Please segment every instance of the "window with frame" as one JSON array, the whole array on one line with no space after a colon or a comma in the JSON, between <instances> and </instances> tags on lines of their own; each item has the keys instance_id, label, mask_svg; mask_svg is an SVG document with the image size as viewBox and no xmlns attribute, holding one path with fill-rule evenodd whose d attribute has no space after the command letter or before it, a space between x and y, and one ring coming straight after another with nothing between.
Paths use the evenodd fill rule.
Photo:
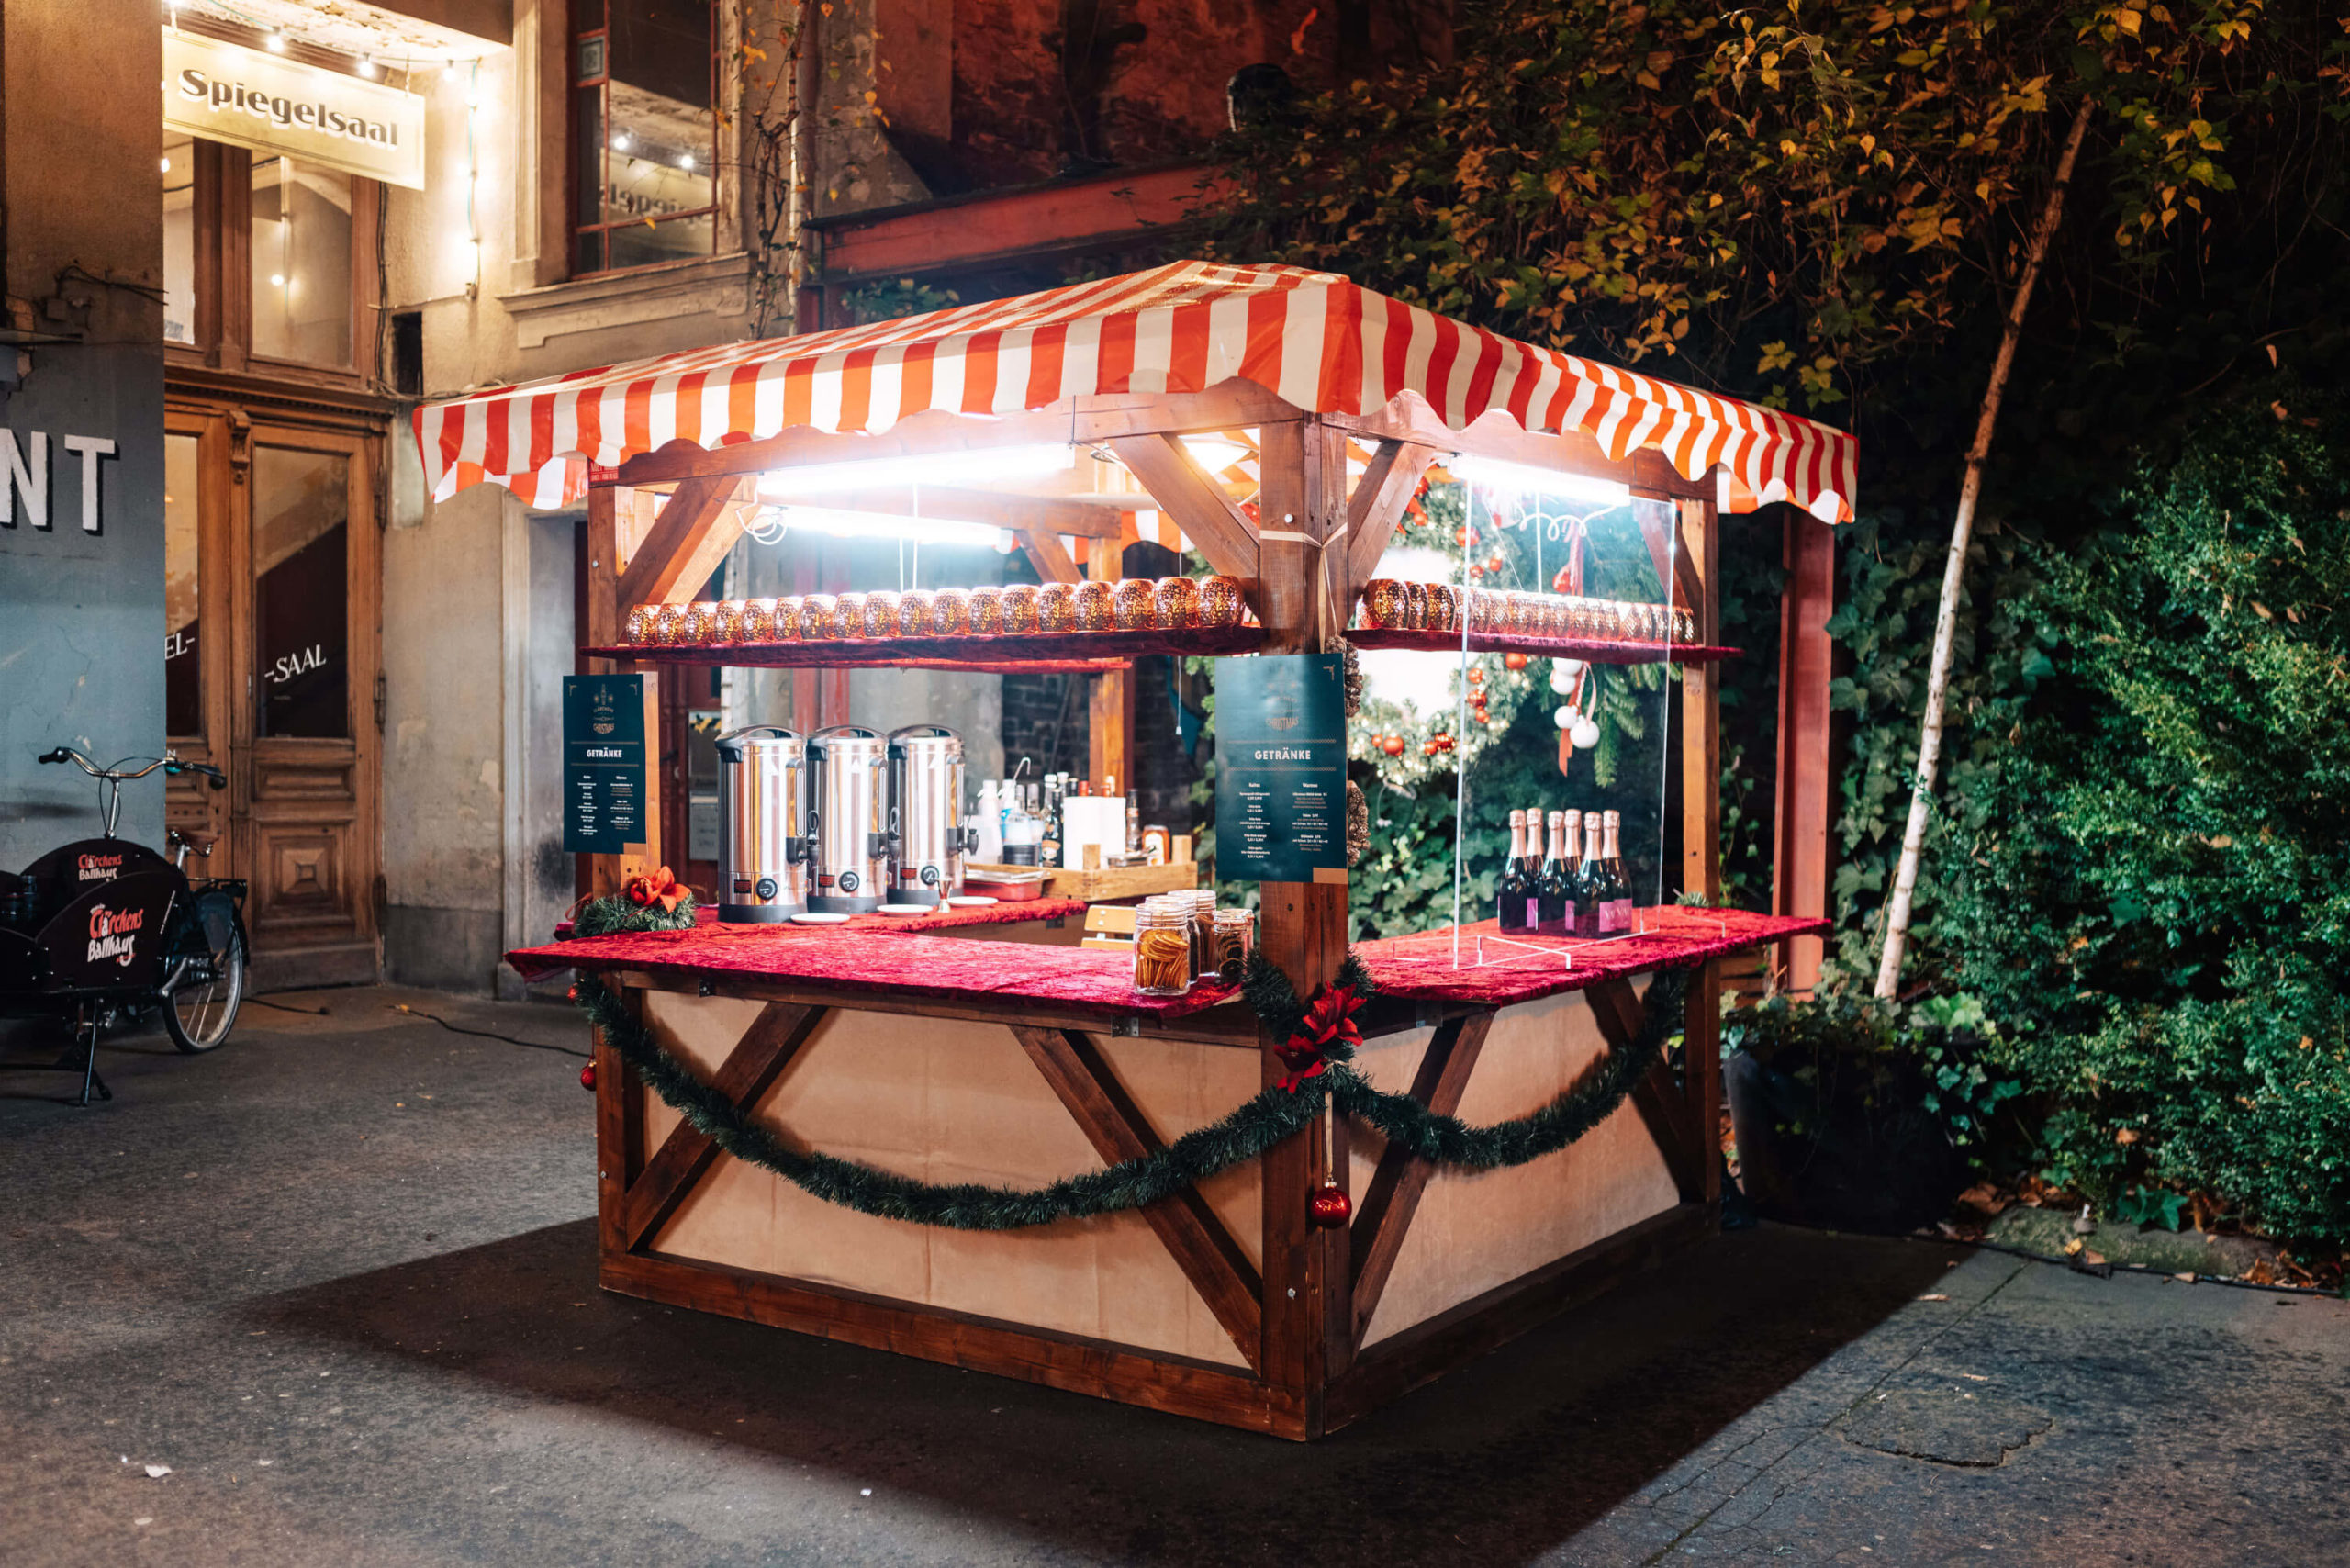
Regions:
<instances>
[{"instance_id":1,"label":"window with frame","mask_svg":"<svg viewBox=\"0 0 2350 1568\"><path fill-rule=\"evenodd\" d=\"M574 0L571 178L574 233L572 268L576 276L711 255L714 252L719 202L718 133L719 55L717 0Z\"/></svg>"},{"instance_id":2,"label":"window with frame","mask_svg":"<svg viewBox=\"0 0 2350 1568\"><path fill-rule=\"evenodd\" d=\"M340 372L355 370L359 315L374 302L370 269L355 264L355 256L374 244L374 183L339 172L181 135L167 136L162 156L164 244L164 340L235 366L262 362Z\"/></svg>"}]
</instances>

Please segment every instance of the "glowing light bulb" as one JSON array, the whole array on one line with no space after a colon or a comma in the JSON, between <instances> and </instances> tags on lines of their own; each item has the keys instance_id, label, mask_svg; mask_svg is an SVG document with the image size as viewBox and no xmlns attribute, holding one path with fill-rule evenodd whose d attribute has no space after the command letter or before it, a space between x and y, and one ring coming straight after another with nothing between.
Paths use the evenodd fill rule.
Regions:
<instances>
[{"instance_id":1,"label":"glowing light bulb","mask_svg":"<svg viewBox=\"0 0 2350 1568\"><path fill-rule=\"evenodd\" d=\"M695 167L695 159L691 153L680 153L678 163L681 169L690 171Z\"/></svg>"},{"instance_id":2,"label":"glowing light bulb","mask_svg":"<svg viewBox=\"0 0 2350 1568\"><path fill-rule=\"evenodd\" d=\"M267 36L266 46L270 52L283 54L286 50L286 43L284 34L277 32L272 32Z\"/></svg>"},{"instance_id":3,"label":"glowing light bulb","mask_svg":"<svg viewBox=\"0 0 2350 1568\"><path fill-rule=\"evenodd\" d=\"M283 287L286 282L283 274L272 274L270 280L273 286Z\"/></svg>"},{"instance_id":4,"label":"glowing light bulb","mask_svg":"<svg viewBox=\"0 0 2350 1568\"><path fill-rule=\"evenodd\" d=\"M626 131L615 133L610 141L611 150L625 152L629 151L633 143L631 137Z\"/></svg>"},{"instance_id":5,"label":"glowing light bulb","mask_svg":"<svg viewBox=\"0 0 2350 1568\"><path fill-rule=\"evenodd\" d=\"M161 159L161 172L168 174L172 167L171 160L166 156Z\"/></svg>"},{"instance_id":6,"label":"glowing light bulb","mask_svg":"<svg viewBox=\"0 0 2350 1568\"><path fill-rule=\"evenodd\" d=\"M379 68L373 56L365 56L360 61L358 70L361 76L373 80L378 75Z\"/></svg>"}]
</instances>

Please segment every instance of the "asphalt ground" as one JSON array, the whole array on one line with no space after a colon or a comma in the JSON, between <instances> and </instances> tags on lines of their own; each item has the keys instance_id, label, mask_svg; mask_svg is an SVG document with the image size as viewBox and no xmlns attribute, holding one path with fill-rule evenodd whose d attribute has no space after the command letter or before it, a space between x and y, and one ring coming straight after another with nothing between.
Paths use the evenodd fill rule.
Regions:
<instances>
[{"instance_id":1,"label":"asphalt ground","mask_svg":"<svg viewBox=\"0 0 2350 1568\"><path fill-rule=\"evenodd\" d=\"M1766 1227L1722 1236L1316 1445L1293 1445L972 1373L604 1294L594 1284L592 1107L572 1056L465 1035L396 1010L403 1000L465 1026L576 1051L585 1031L565 1010L376 989L271 998L325 1016L251 1005L227 1047L191 1059L157 1036L109 1041L100 1058L116 1099L79 1111L62 1074L0 1073L0 1564L1529 1564L1684 1562L2339 1564L2350 1554L2350 1304L2141 1277L2098 1278L1983 1251ZM0 1060L39 1060L47 1047L19 1033Z\"/></svg>"}]
</instances>

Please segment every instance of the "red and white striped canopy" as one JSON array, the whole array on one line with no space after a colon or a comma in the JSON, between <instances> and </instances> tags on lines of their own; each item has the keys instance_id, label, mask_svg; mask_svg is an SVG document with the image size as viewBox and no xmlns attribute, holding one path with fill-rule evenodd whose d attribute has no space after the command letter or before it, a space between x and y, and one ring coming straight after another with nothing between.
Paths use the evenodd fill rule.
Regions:
<instances>
[{"instance_id":1,"label":"red and white striped canopy","mask_svg":"<svg viewBox=\"0 0 2350 1568\"><path fill-rule=\"evenodd\" d=\"M419 408L414 419L425 472L436 499L487 478L546 507L584 495L589 464L607 468L683 438L710 449L797 429L876 432L925 409L984 417L1020 413L1093 393L1203 391L1237 377L1256 383L1304 412L1360 415L1416 391L1452 430L1500 409L1529 432L1589 432L1613 460L1642 447L1658 450L1692 480L1721 465L1730 510L1788 499L1833 522L1852 516L1858 454L1851 435L1816 422L1527 344L1416 308L1332 274L1286 266L1237 267L1187 261L1115 278L812 335L735 342L495 389Z\"/></svg>"}]
</instances>

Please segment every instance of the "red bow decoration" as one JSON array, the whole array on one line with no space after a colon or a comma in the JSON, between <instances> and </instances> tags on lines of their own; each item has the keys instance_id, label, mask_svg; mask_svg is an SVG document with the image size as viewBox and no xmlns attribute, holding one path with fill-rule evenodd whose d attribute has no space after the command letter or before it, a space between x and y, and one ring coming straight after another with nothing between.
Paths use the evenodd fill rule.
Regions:
<instances>
[{"instance_id":1,"label":"red bow decoration","mask_svg":"<svg viewBox=\"0 0 2350 1568\"><path fill-rule=\"evenodd\" d=\"M657 904L664 913L673 913L678 904L690 897L690 890L674 879L669 867L662 866L655 872L632 878L625 884L623 891L630 902L642 907L650 908Z\"/></svg>"},{"instance_id":2,"label":"red bow decoration","mask_svg":"<svg viewBox=\"0 0 2350 1568\"><path fill-rule=\"evenodd\" d=\"M1290 1070L1277 1084L1292 1094L1305 1080L1324 1073L1338 1048L1349 1053L1363 1041L1354 1017L1366 1001L1350 987L1332 986L1319 991L1295 1031L1275 1052Z\"/></svg>"}]
</instances>

